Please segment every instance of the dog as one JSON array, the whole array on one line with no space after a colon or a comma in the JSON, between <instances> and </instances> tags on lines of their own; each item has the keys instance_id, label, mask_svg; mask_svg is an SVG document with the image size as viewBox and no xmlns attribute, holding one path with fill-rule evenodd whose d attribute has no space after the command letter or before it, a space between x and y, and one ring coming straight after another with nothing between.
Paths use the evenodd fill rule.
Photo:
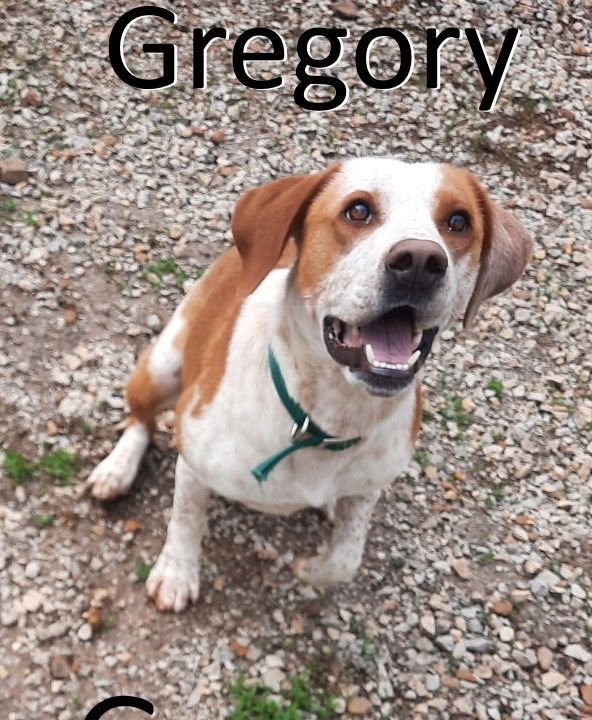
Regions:
<instances>
[{"instance_id":1,"label":"dog","mask_svg":"<svg viewBox=\"0 0 592 720\"><path fill-rule=\"evenodd\" d=\"M129 491L161 410L175 407L177 458L173 508L164 546L147 580L147 593L162 611L180 611L199 598L200 544L206 527L207 501L211 491L260 511L287 514L308 507L332 509L334 525L330 542L317 556L294 560L293 570L302 581L319 587L352 580L361 563L372 511L382 491L409 464L420 424L423 398L418 374L437 335L461 317L468 326L484 300L504 290L520 277L532 253L532 237L509 212L496 205L470 171L444 163L409 163L386 156L338 161L320 173L282 178L249 190L238 199L232 219L233 246L224 252L195 284L158 338L142 353L127 388L130 421L114 449L92 472L86 484L93 496L106 501Z\"/></svg>"}]
</instances>

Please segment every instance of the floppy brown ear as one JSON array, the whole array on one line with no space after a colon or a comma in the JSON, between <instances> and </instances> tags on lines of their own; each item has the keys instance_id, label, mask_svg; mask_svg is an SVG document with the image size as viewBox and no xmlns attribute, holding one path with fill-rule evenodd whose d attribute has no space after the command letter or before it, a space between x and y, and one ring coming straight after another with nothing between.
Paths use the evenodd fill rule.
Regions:
<instances>
[{"instance_id":1,"label":"floppy brown ear","mask_svg":"<svg viewBox=\"0 0 592 720\"><path fill-rule=\"evenodd\" d=\"M322 172L309 175L286 177L247 191L239 199L236 205L232 221L233 238L242 260L241 290L246 294L253 292L263 279L276 265L289 238L294 237L298 239L306 212L314 197L338 168L337 163Z\"/></svg>"},{"instance_id":2,"label":"floppy brown ear","mask_svg":"<svg viewBox=\"0 0 592 720\"><path fill-rule=\"evenodd\" d=\"M531 235L510 212L494 204L482 189L484 197L485 233L481 255L479 272L474 289L466 310L463 322L464 327L468 326L474 318L480 305L484 300L501 292L513 284L522 274L532 254L533 240Z\"/></svg>"}]
</instances>

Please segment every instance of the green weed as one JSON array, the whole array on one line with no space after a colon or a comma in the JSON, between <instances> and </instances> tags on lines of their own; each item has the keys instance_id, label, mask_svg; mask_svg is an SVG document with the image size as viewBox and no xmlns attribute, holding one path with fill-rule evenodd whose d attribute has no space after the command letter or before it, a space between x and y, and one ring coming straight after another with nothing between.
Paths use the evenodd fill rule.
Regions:
<instances>
[{"instance_id":1,"label":"green weed","mask_svg":"<svg viewBox=\"0 0 592 720\"><path fill-rule=\"evenodd\" d=\"M15 485L20 485L32 479L37 471L37 465L29 461L18 451L7 449L4 453L3 468L4 472L11 478Z\"/></svg>"}]
</instances>

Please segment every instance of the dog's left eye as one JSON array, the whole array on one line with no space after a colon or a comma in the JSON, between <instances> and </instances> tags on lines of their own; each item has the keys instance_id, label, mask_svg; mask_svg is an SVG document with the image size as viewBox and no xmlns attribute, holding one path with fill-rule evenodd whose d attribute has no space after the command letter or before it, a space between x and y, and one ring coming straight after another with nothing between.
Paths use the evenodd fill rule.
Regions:
<instances>
[{"instance_id":1,"label":"dog's left eye","mask_svg":"<svg viewBox=\"0 0 592 720\"><path fill-rule=\"evenodd\" d=\"M468 215L464 212L455 212L449 217L447 222L449 230L453 232L462 232L468 229L470 225L470 220Z\"/></svg>"},{"instance_id":2,"label":"dog's left eye","mask_svg":"<svg viewBox=\"0 0 592 720\"><path fill-rule=\"evenodd\" d=\"M348 220L352 222L359 222L368 223L372 218L372 211L367 203L359 201L351 204L345 211L345 215Z\"/></svg>"}]
</instances>

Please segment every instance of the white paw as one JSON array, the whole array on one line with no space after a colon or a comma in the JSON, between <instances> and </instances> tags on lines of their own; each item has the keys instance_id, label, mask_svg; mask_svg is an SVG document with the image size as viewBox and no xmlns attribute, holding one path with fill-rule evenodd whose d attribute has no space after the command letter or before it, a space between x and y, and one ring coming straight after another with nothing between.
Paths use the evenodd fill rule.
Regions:
<instances>
[{"instance_id":1,"label":"white paw","mask_svg":"<svg viewBox=\"0 0 592 720\"><path fill-rule=\"evenodd\" d=\"M291 567L296 576L305 583L318 587L323 587L343 582L350 582L355 575L359 565L346 560L342 562L340 562L322 555L309 558L298 558L292 563Z\"/></svg>"},{"instance_id":2,"label":"white paw","mask_svg":"<svg viewBox=\"0 0 592 720\"><path fill-rule=\"evenodd\" d=\"M170 551L163 549L155 565L152 569L146 583L147 595L154 600L158 610L180 612L190 603L196 602L199 596L199 562L197 557L193 560L185 558L179 561Z\"/></svg>"},{"instance_id":3,"label":"white paw","mask_svg":"<svg viewBox=\"0 0 592 720\"><path fill-rule=\"evenodd\" d=\"M110 455L101 462L92 472L85 484L85 489L91 493L96 499L105 500L113 499L128 492L133 482L137 469L137 463L131 463L128 461L118 462Z\"/></svg>"}]
</instances>

